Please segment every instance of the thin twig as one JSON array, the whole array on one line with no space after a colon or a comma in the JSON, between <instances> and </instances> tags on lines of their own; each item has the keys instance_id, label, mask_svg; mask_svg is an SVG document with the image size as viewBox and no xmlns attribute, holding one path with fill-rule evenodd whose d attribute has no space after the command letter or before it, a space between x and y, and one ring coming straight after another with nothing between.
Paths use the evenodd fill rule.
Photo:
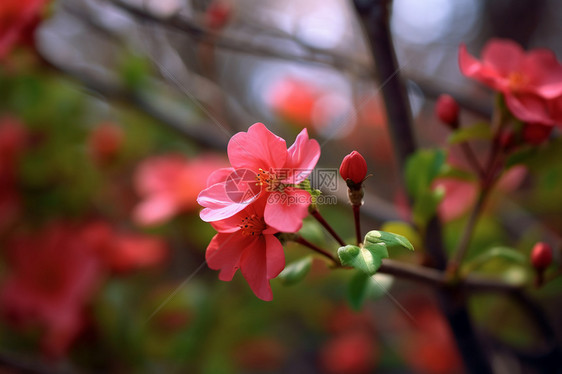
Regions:
<instances>
[{"instance_id":1,"label":"thin twig","mask_svg":"<svg viewBox=\"0 0 562 374\"><path fill-rule=\"evenodd\" d=\"M362 241L361 229L360 214L360 210L361 206L359 205L352 205L354 218L355 226L356 241L358 246Z\"/></svg>"},{"instance_id":2,"label":"thin twig","mask_svg":"<svg viewBox=\"0 0 562 374\"><path fill-rule=\"evenodd\" d=\"M291 239L295 242L307 247L312 250L331 260L336 266L340 266L340 262L338 260L334 255L327 251L323 249L308 241L301 236L299 235L294 235L296 236Z\"/></svg>"},{"instance_id":3,"label":"thin twig","mask_svg":"<svg viewBox=\"0 0 562 374\"><path fill-rule=\"evenodd\" d=\"M178 15L165 18L159 17L144 10L126 3L121 0L101 0L110 3L136 17L156 23L165 28L179 31L190 36L193 40L234 52L273 58L317 64L328 65L341 70L349 70L361 76L371 76L372 67L365 63L355 60L351 57L318 50L301 43L293 43L302 50L293 51L287 48L281 49L274 47L275 43L270 43L258 45L249 43L247 38L239 38L212 30Z\"/></svg>"},{"instance_id":4,"label":"thin twig","mask_svg":"<svg viewBox=\"0 0 562 374\"><path fill-rule=\"evenodd\" d=\"M467 160L474 170L479 176L480 178L484 178L486 175L485 171L480 164L480 163L473 150L469 143L464 142L460 145L461 149L465 155Z\"/></svg>"},{"instance_id":5,"label":"thin twig","mask_svg":"<svg viewBox=\"0 0 562 374\"><path fill-rule=\"evenodd\" d=\"M479 217L485 204L489 190L487 189L482 189L479 194L476 202L472 209L466 225L463 231L461 238L452 258L449 263L447 273L451 276L457 276L459 268L467 252Z\"/></svg>"},{"instance_id":6,"label":"thin twig","mask_svg":"<svg viewBox=\"0 0 562 374\"><path fill-rule=\"evenodd\" d=\"M390 0L355 0L354 4L368 36L368 40L377 69L379 81L383 82L389 77L395 75L393 79L382 89L386 110L389 121L389 130L403 180L406 160L416 151L417 147L414 137L412 120L409 102L405 89L400 79L400 74L395 74L399 69L395 53L390 30L389 12ZM440 307L448 321L468 372L482 374L492 374L491 365L475 333L466 303L463 299L445 290L440 290L437 294L440 301ZM447 261L441 235L441 225L438 217L434 216L429 222L425 231L424 240L430 259L438 269L445 269Z\"/></svg>"},{"instance_id":7,"label":"thin twig","mask_svg":"<svg viewBox=\"0 0 562 374\"><path fill-rule=\"evenodd\" d=\"M310 213L331 235L341 246L345 246L346 244L342 239L335 231L331 225L324 219L317 208L311 208Z\"/></svg>"}]
</instances>

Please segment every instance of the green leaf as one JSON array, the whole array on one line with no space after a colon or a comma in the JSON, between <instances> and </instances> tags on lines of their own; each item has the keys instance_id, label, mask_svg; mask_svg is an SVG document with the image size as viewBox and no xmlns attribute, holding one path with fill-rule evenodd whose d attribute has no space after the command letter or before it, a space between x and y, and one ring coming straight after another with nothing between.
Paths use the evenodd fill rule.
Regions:
<instances>
[{"instance_id":1,"label":"green leaf","mask_svg":"<svg viewBox=\"0 0 562 374\"><path fill-rule=\"evenodd\" d=\"M428 150L421 150L417 152L409 158L406 165L405 174L406 182L408 191L411 196L416 199L425 193L430 188L431 184L436 177L441 174L445 165L446 155L445 151L440 149L430 149Z\"/></svg>"},{"instance_id":2,"label":"green leaf","mask_svg":"<svg viewBox=\"0 0 562 374\"><path fill-rule=\"evenodd\" d=\"M419 234L413 226L405 222L399 221L388 221L382 225L381 230L397 234L402 235L408 239L414 248L421 247L422 243L422 239Z\"/></svg>"},{"instance_id":3,"label":"green leaf","mask_svg":"<svg viewBox=\"0 0 562 374\"><path fill-rule=\"evenodd\" d=\"M367 233L365 237L364 243L365 247L377 246L383 244L385 248L393 250L394 249L404 248L409 250L414 251L414 248L408 239L404 236L384 231L373 230ZM386 252L386 257L388 257L388 252Z\"/></svg>"},{"instance_id":4,"label":"green leaf","mask_svg":"<svg viewBox=\"0 0 562 374\"><path fill-rule=\"evenodd\" d=\"M357 271L351 279L348 288L348 300L351 307L355 310L360 310L364 303L368 299L377 299L384 296L388 291L394 281L394 277L390 276L390 275L378 273L372 276L370 276L361 271Z\"/></svg>"},{"instance_id":5,"label":"green leaf","mask_svg":"<svg viewBox=\"0 0 562 374\"><path fill-rule=\"evenodd\" d=\"M413 199L413 216L415 223L422 228L425 224L435 213L443 195L443 191L436 191L432 190L432 184L435 179L443 174L447 169L445 162L446 158L446 153L442 150L437 149L433 150L425 150L419 151L409 158L406 167L405 175L408 192Z\"/></svg>"},{"instance_id":6,"label":"green leaf","mask_svg":"<svg viewBox=\"0 0 562 374\"><path fill-rule=\"evenodd\" d=\"M491 139L493 135L490 124L484 122L480 122L470 126L461 128L457 130L449 137L448 142L450 144L457 144L473 140L487 140Z\"/></svg>"},{"instance_id":7,"label":"green leaf","mask_svg":"<svg viewBox=\"0 0 562 374\"><path fill-rule=\"evenodd\" d=\"M361 271L356 271L349 284L348 291L348 300L352 309L356 310L356 311L360 310L363 304L367 298L369 294L369 290L371 287L371 277L365 273Z\"/></svg>"},{"instance_id":8,"label":"green leaf","mask_svg":"<svg viewBox=\"0 0 562 374\"><path fill-rule=\"evenodd\" d=\"M537 154L537 147L526 147L521 149L520 149L510 155L507 159L505 168L507 169L513 166L520 164L525 164L532 160Z\"/></svg>"},{"instance_id":9,"label":"green leaf","mask_svg":"<svg viewBox=\"0 0 562 374\"><path fill-rule=\"evenodd\" d=\"M338 255L343 266L351 266L364 272L369 275L375 274L382 264L382 259L389 257L387 248L384 243L370 243L363 246L364 247L359 247L352 245L343 246L338 249Z\"/></svg>"},{"instance_id":10,"label":"green leaf","mask_svg":"<svg viewBox=\"0 0 562 374\"><path fill-rule=\"evenodd\" d=\"M439 205L443 198L445 194L445 190L441 187L433 190L428 190L415 201L412 211L413 217L414 222L420 227L424 227L425 223L429 221L436 213Z\"/></svg>"},{"instance_id":11,"label":"green leaf","mask_svg":"<svg viewBox=\"0 0 562 374\"><path fill-rule=\"evenodd\" d=\"M460 169L454 167L450 165L446 164L443 168L439 176L439 178L448 178L461 180L468 181L475 181L476 179L475 175L473 173Z\"/></svg>"},{"instance_id":12,"label":"green leaf","mask_svg":"<svg viewBox=\"0 0 562 374\"><path fill-rule=\"evenodd\" d=\"M312 256L308 256L286 266L284 270L280 273L278 277L285 286L292 285L297 283L304 279L310 270L312 263Z\"/></svg>"}]
</instances>

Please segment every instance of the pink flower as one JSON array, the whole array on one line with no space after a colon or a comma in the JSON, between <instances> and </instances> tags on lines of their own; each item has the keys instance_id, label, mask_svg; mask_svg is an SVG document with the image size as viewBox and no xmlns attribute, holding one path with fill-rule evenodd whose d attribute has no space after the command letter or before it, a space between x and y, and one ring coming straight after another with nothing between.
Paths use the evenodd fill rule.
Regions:
<instances>
[{"instance_id":1,"label":"pink flower","mask_svg":"<svg viewBox=\"0 0 562 374\"><path fill-rule=\"evenodd\" d=\"M445 195L439 206L438 211L442 220L446 222L451 221L460 217L468 211L476 203L478 188L476 182L449 178L439 178L434 181L433 186L445 189ZM511 168L502 175L497 184L497 190L504 195L507 192L512 191L519 187L527 174L527 169L522 165Z\"/></svg>"},{"instance_id":2,"label":"pink flower","mask_svg":"<svg viewBox=\"0 0 562 374\"><path fill-rule=\"evenodd\" d=\"M197 200L204 208L200 215L204 221L211 222L231 217L236 214L261 197L267 200L264 215L267 225L283 232L296 232L301 228L303 218L307 216L310 197L309 192L299 189L296 185L304 181L315 166L320 156L320 145L314 140L310 140L306 129L302 130L291 147L287 150L285 140L273 134L261 123L256 123L245 132L238 133L232 137L228 145L228 155L232 168L221 169L214 173L208 181L209 187L201 192Z\"/></svg>"},{"instance_id":3,"label":"pink flower","mask_svg":"<svg viewBox=\"0 0 562 374\"><path fill-rule=\"evenodd\" d=\"M233 13L233 9L232 5L230 1L222 0L214 0L208 7L205 13L204 22L206 26L212 29L217 30L223 29L232 19Z\"/></svg>"},{"instance_id":4,"label":"pink flower","mask_svg":"<svg viewBox=\"0 0 562 374\"><path fill-rule=\"evenodd\" d=\"M103 165L115 160L124 142L124 133L122 128L110 122L106 122L98 125L91 133L88 140L88 144L91 155L96 162Z\"/></svg>"},{"instance_id":5,"label":"pink flower","mask_svg":"<svg viewBox=\"0 0 562 374\"><path fill-rule=\"evenodd\" d=\"M270 106L275 113L284 120L301 128L313 124L313 113L315 106L322 95L321 91L308 82L296 78L288 77L275 82L270 89L268 99Z\"/></svg>"},{"instance_id":6,"label":"pink flower","mask_svg":"<svg viewBox=\"0 0 562 374\"><path fill-rule=\"evenodd\" d=\"M506 104L514 116L525 122L539 123L551 125L556 124L562 124L562 66L551 51L544 49L536 49L526 53L519 45L512 41L499 39L493 39L485 45L482 54L482 61L477 60L467 52L465 44L460 46L459 55L459 63L461 72L468 77L475 79L505 95Z\"/></svg>"},{"instance_id":7,"label":"pink flower","mask_svg":"<svg viewBox=\"0 0 562 374\"><path fill-rule=\"evenodd\" d=\"M48 0L2 0L0 3L0 60L4 58L12 49L17 44L23 42L27 42L29 35L33 32L35 27Z\"/></svg>"},{"instance_id":8,"label":"pink flower","mask_svg":"<svg viewBox=\"0 0 562 374\"><path fill-rule=\"evenodd\" d=\"M21 210L21 198L18 186L18 173L19 159L26 146L28 136L25 126L15 119L6 117L0 119L0 233L5 231L5 229L15 222L19 215Z\"/></svg>"},{"instance_id":9,"label":"pink flower","mask_svg":"<svg viewBox=\"0 0 562 374\"><path fill-rule=\"evenodd\" d=\"M167 155L149 159L142 163L137 170L135 181L137 191L143 198L142 202L137 206L133 214L135 221L141 225L154 225L163 223L179 213L196 209L198 205L196 200L199 193L206 185L207 179L214 170L225 166L226 162L220 157L208 155L191 160L179 155Z\"/></svg>"},{"instance_id":10,"label":"pink flower","mask_svg":"<svg viewBox=\"0 0 562 374\"><path fill-rule=\"evenodd\" d=\"M8 249L8 272L0 288L0 307L4 315L17 325L40 327L42 331L42 349L48 356L57 357L63 356L84 325L83 308L90 299L100 278L100 264L97 257L91 251L85 251L80 241L74 233L73 228L62 224L55 224L44 229L36 234L17 237Z\"/></svg>"},{"instance_id":11,"label":"pink flower","mask_svg":"<svg viewBox=\"0 0 562 374\"><path fill-rule=\"evenodd\" d=\"M100 221L86 224L77 235L84 246L88 246L91 250L99 259L103 266L107 269L117 273L123 273L143 268L154 267L163 263L167 256L167 248L164 242L158 238L146 235L118 231L105 222Z\"/></svg>"},{"instance_id":12,"label":"pink flower","mask_svg":"<svg viewBox=\"0 0 562 374\"><path fill-rule=\"evenodd\" d=\"M266 301L272 300L272 292L269 281L277 276L283 269L285 265L284 253L281 243L274 235L278 230L266 224L264 214L266 207L266 200L263 196L248 206L243 210L226 219L211 223L218 232L211 241L206 252L207 265L212 269L220 270L219 279L226 281L231 281L236 271L240 269L244 277L257 297Z\"/></svg>"}]
</instances>

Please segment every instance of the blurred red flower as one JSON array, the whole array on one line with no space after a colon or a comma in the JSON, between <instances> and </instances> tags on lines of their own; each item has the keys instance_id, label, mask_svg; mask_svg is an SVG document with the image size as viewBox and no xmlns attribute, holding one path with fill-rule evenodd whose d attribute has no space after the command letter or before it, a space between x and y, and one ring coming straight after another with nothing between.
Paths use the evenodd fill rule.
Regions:
<instances>
[{"instance_id":1,"label":"blurred red flower","mask_svg":"<svg viewBox=\"0 0 562 374\"><path fill-rule=\"evenodd\" d=\"M110 122L105 122L95 127L91 133L88 142L90 152L95 161L100 164L107 164L115 159L123 144L124 140L124 133L121 127Z\"/></svg>"},{"instance_id":2,"label":"blurred red flower","mask_svg":"<svg viewBox=\"0 0 562 374\"><path fill-rule=\"evenodd\" d=\"M296 78L288 77L280 80L273 84L269 91L268 101L274 113L291 124L301 127L307 127L313 124L312 116L315 105L322 95L321 91L308 82Z\"/></svg>"},{"instance_id":3,"label":"blurred red flower","mask_svg":"<svg viewBox=\"0 0 562 374\"><path fill-rule=\"evenodd\" d=\"M372 372L378 360L379 351L373 335L368 332L355 329L337 335L333 337L322 347L321 354L321 363L326 373L335 374L363 374Z\"/></svg>"},{"instance_id":4,"label":"blurred red flower","mask_svg":"<svg viewBox=\"0 0 562 374\"><path fill-rule=\"evenodd\" d=\"M15 221L21 209L21 204L17 178L19 158L26 145L27 139L27 132L24 126L18 120L8 117L0 118L0 232L3 232L9 225Z\"/></svg>"},{"instance_id":5,"label":"blurred red flower","mask_svg":"<svg viewBox=\"0 0 562 374\"><path fill-rule=\"evenodd\" d=\"M339 306L331 314L328 321L328 330L332 335L321 348L320 353L320 362L324 372L332 374L349 374L372 373L378 362L380 354L378 343L376 338L372 314L365 310L357 313L346 306Z\"/></svg>"},{"instance_id":6,"label":"blurred red flower","mask_svg":"<svg viewBox=\"0 0 562 374\"><path fill-rule=\"evenodd\" d=\"M218 156L206 155L191 160L181 155L164 155L146 160L138 167L135 178L136 189L143 200L137 206L133 213L134 220L141 225L154 225L163 223L179 213L192 210L198 208L197 199L199 192L207 186L207 179L212 172L227 165L226 161Z\"/></svg>"},{"instance_id":7,"label":"blurred red flower","mask_svg":"<svg viewBox=\"0 0 562 374\"><path fill-rule=\"evenodd\" d=\"M42 332L42 346L44 353L51 357L57 358L64 355L85 324L84 309L97 287L110 271L121 272L152 266L160 264L166 255L166 247L160 239L129 233L118 232L105 222L98 221L84 224L73 224L62 222L53 223L37 232L19 235L9 241L6 255L8 271L0 286L0 308L5 316L16 326L39 328Z\"/></svg>"},{"instance_id":8,"label":"blurred red flower","mask_svg":"<svg viewBox=\"0 0 562 374\"><path fill-rule=\"evenodd\" d=\"M46 5L49 0L2 0L0 3L0 60L6 57L15 46L19 43L28 43L33 33L36 26L39 22L42 13Z\"/></svg>"},{"instance_id":9,"label":"blurred red flower","mask_svg":"<svg viewBox=\"0 0 562 374\"><path fill-rule=\"evenodd\" d=\"M442 188L446 191L444 197L440 204L438 209L440 218L447 222L460 217L468 211L473 206L476 201L478 189L477 182L450 178L440 178L435 180L433 184L434 188ZM503 193L512 191L519 187L527 174L527 169L523 166L516 166L505 172L497 183L497 190Z\"/></svg>"},{"instance_id":10,"label":"blurred red flower","mask_svg":"<svg viewBox=\"0 0 562 374\"><path fill-rule=\"evenodd\" d=\"M232 20L233 12L233 5L230 1L226 0L213 0L206 10L204 17L204 24L208 27L212 29L219 30L223 28Z\"/></svg>"},{"instance_id":11,"label":"blurred red flower","mask_svg":"<svg viewBox=\"0 0 562 374\"><path fill-rule=\"evenodd\" d=\"M415 325L400 316L396 316L397 329L392 330L398 343L400 352L408 364L412 366L416 372L428 374L447 374L459 372L461 367L461 360L452 335L446 322L435 306L422 300L417 300L412 303L406 302L404 307L414 316Z\"/></svg>"},{"instance_id":12,"label":"blurred red flower","mask_svg":"<svg viewBox=\"0 0 562 374\"><path fill-rule=\"evenodd\" d=\"M107 223L102 221L98 221L84 225L79 234L79 238L84 245L89 247L100 260L103 267L117 273L122 273L144 268L152 267L160 265L167 258L167 248L163 240L156 237L134 233L117 231Z\"/></svg>"},{"instance_id":13,"label":"blurred red flower","mask_svg":"<svg viewBox=\"0 0 562 374\"><path fill-rule=\"evenodd\" d=\"M22 235L14 239L7 251L7 262L9 271L0 288L0 307L4 315L17 326L40 328L42 332L41 342L44 353L52 357L59 357L63 356L84 325L83 307L90 299L101 276L101 269L99 259L93 252L85 250L84 246L79 237L73 232L73 228L63 224L53 224L34 234Z\"/></svg>"},{"instance_id":14,"label":"blurred red flower","mask_svg":"<svg viewBox=\"0 0 562 374\"><path fill-rule=\"evenodd\" d=\"M504 94L507 106L514 115L522 121L550 125L562 125L562 66L557 60L553 52L546 49L535 49L527 53L515 42L502 39L492 39L485 46L482 52L482 61L477 60L467 52L465 44L460 46L459 55L459 63L461 72L468 77L472 78Z\"/></svg>"}]
</instances>

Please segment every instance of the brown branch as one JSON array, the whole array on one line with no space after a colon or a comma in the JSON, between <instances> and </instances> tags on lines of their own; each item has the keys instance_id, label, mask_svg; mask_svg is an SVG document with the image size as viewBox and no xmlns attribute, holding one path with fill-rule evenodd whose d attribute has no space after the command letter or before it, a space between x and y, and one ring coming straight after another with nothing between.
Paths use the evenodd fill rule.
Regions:
<instances>
[{"instance_id":1,"label":"brown branch","mask_svg":"<svg viewBox=\"0 0 562 374\"><path fill-rule=\"evenodd\" d=\"M155 23L165 28L179 31L190 36L195 41L234 52L286 60L293 62L297 61L331 66L337 69L351 71L360 76L371 76L372 66L353 58L352 56L319 50L301 43L296 42L292 39L282 38L291 41L302 50L293 52L289 49L281 49L272 47L277 43L269 43L260 45L248 43L248 38L239 38L212 30L178 15L162 18L144 10L126 3L121 0L101 0L112 4L117 7L138 18Z\"/></svg>"},{"instance_id":2,"label":"brown branch","mask_svg":"<svg viewBox=\"0 0 562 374\"><path fill-rule=\"evenodd\" d=\"M343 246L347 245L346 244L329 223L325 220L316 207L312 207L310 210L310 214L325 228L338 243L339 245Z\"/></svg>"},{"instance_id":3,"label":"brown branch","mask_svg":"<svg viewBox=\"0 0 562 374\"><path fill-rule=\"evenodd\" d=\"M395 152L403 177L407 159L415 152L417 148L413 133L413 126L409 102L404 86L400 79L399 69L395 53L390 30L389 12L390 0L355 0L354 4L367 34L373 58L376 64L379 82L385 82L381 89L383 94L387 114L389 121L389 128ZM463 299L445 290L439 290L437 294L441 308L450 325L467 370L472 373L485 374L492 374L491 366L474 331L466 303ZM441 225L437 217L433 217L428 224L425 234L425 244L432 263L442 271L446 266L446 257L442 241Z\"/></svg>"},{"instance_id":4,"label":"brown branch","mask_svg":"<svg viewBox=\"0 0 562 374\"><path fill-rule=\"evenodd\" d=\"M50 364L33 360L28 357L24 358L18 355L5 352L0 352L0 373L29 374L69 374L74 371L69 368L61 368L60 365ZM7 368L7 371L2 370Z\"/></svg>"}]
</instances>

